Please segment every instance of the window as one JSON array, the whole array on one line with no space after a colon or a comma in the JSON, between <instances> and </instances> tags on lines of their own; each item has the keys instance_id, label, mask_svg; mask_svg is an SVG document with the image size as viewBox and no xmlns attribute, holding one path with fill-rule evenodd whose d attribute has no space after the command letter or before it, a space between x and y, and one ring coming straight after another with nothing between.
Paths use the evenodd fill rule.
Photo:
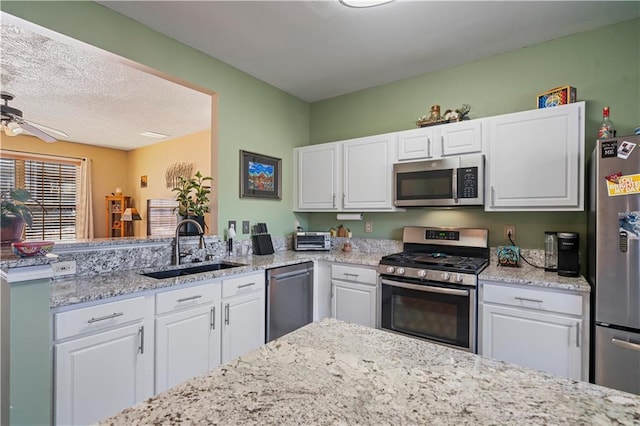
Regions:
<instances>
[{"instance_id":1,"label":"window","mask_svg":"<svg viewBox=\"0 0 640 426\"><path fill-rule=\"evenodd\" d=\"M79 188L80 160L71 158L48 156L43 156L35 154L9 151L3 151L0 160L0 190L4 191L17 187L27 189L39 203L31 201L27 204L33 214L33 225L25 230L25 237L26 241L41 240L50 240L55 241L76 239L76 214L79 195Z\"/></svg>"}]
</instances>

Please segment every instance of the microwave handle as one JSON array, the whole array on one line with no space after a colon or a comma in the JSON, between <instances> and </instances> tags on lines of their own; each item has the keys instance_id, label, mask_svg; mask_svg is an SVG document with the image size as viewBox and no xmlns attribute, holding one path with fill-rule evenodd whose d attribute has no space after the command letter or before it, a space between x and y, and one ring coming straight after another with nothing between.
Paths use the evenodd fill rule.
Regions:
<instances>
[{"instance_id":1,"label":"microwave handle","mask_svg":"<svg viewBox=\"0 0 640 426\"><path fill-rule=\"evenodd\" d=\"M458 169L454 168L453 170L452 168L452 196L453 200L457 203L458 195L458 191L457 189L458 185L457 178L458 172L457 174Z\"/></svg>"}]
</instances>

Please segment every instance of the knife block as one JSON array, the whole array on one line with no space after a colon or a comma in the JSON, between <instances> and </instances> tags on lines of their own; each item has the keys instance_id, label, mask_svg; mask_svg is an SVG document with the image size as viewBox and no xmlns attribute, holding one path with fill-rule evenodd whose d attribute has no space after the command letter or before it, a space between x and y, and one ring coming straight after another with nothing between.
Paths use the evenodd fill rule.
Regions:
<instances>
[{"instance_id":1,"label":"knife block","mask_svg":"<svg viewBox=\"0 0 640 426\"><path fill-rule=\"evenodd\" d=\"M253 248L253 254L264 255L273 254L274 250L270 234L260 234L252 236Z\"/></svg>"}]
</instances>

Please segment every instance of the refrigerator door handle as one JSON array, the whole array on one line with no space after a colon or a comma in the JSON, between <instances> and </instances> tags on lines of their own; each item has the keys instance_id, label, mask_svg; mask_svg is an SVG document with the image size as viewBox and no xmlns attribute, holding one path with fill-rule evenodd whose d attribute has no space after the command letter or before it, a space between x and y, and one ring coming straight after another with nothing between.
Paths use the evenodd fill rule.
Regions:
<instances>
[{"instance_id":1,"label":"refrigerator door handle","mask_svg":"<svg viewBox=\"0 0 640 426\"><path fill-rule=\"evenodd\" d=\"M611 343L616 346L624 349L628 349L640 352L640 344L635 343L617 339L612 337L611 342Z\"/></svg>"}]
</instances>

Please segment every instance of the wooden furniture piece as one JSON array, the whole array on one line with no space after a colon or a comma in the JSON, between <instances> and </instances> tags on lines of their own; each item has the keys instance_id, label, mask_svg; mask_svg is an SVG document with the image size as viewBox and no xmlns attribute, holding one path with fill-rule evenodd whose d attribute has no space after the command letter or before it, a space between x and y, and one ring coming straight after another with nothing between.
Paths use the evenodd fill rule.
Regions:
<instances>
[{"instance_id":1,"label":"wooden furniture piece","mask_svg":"<svg viewBox=\"0 0 640 426\"><path fill-rule=\"evenodd\" d=\"M124 237L133 236L133 227L131 221L121 221L122 214L126 208L130 207L130 201L131 197L127 196L106 196L106 223L107 237Z\"/></svg>"}]
</instances>

